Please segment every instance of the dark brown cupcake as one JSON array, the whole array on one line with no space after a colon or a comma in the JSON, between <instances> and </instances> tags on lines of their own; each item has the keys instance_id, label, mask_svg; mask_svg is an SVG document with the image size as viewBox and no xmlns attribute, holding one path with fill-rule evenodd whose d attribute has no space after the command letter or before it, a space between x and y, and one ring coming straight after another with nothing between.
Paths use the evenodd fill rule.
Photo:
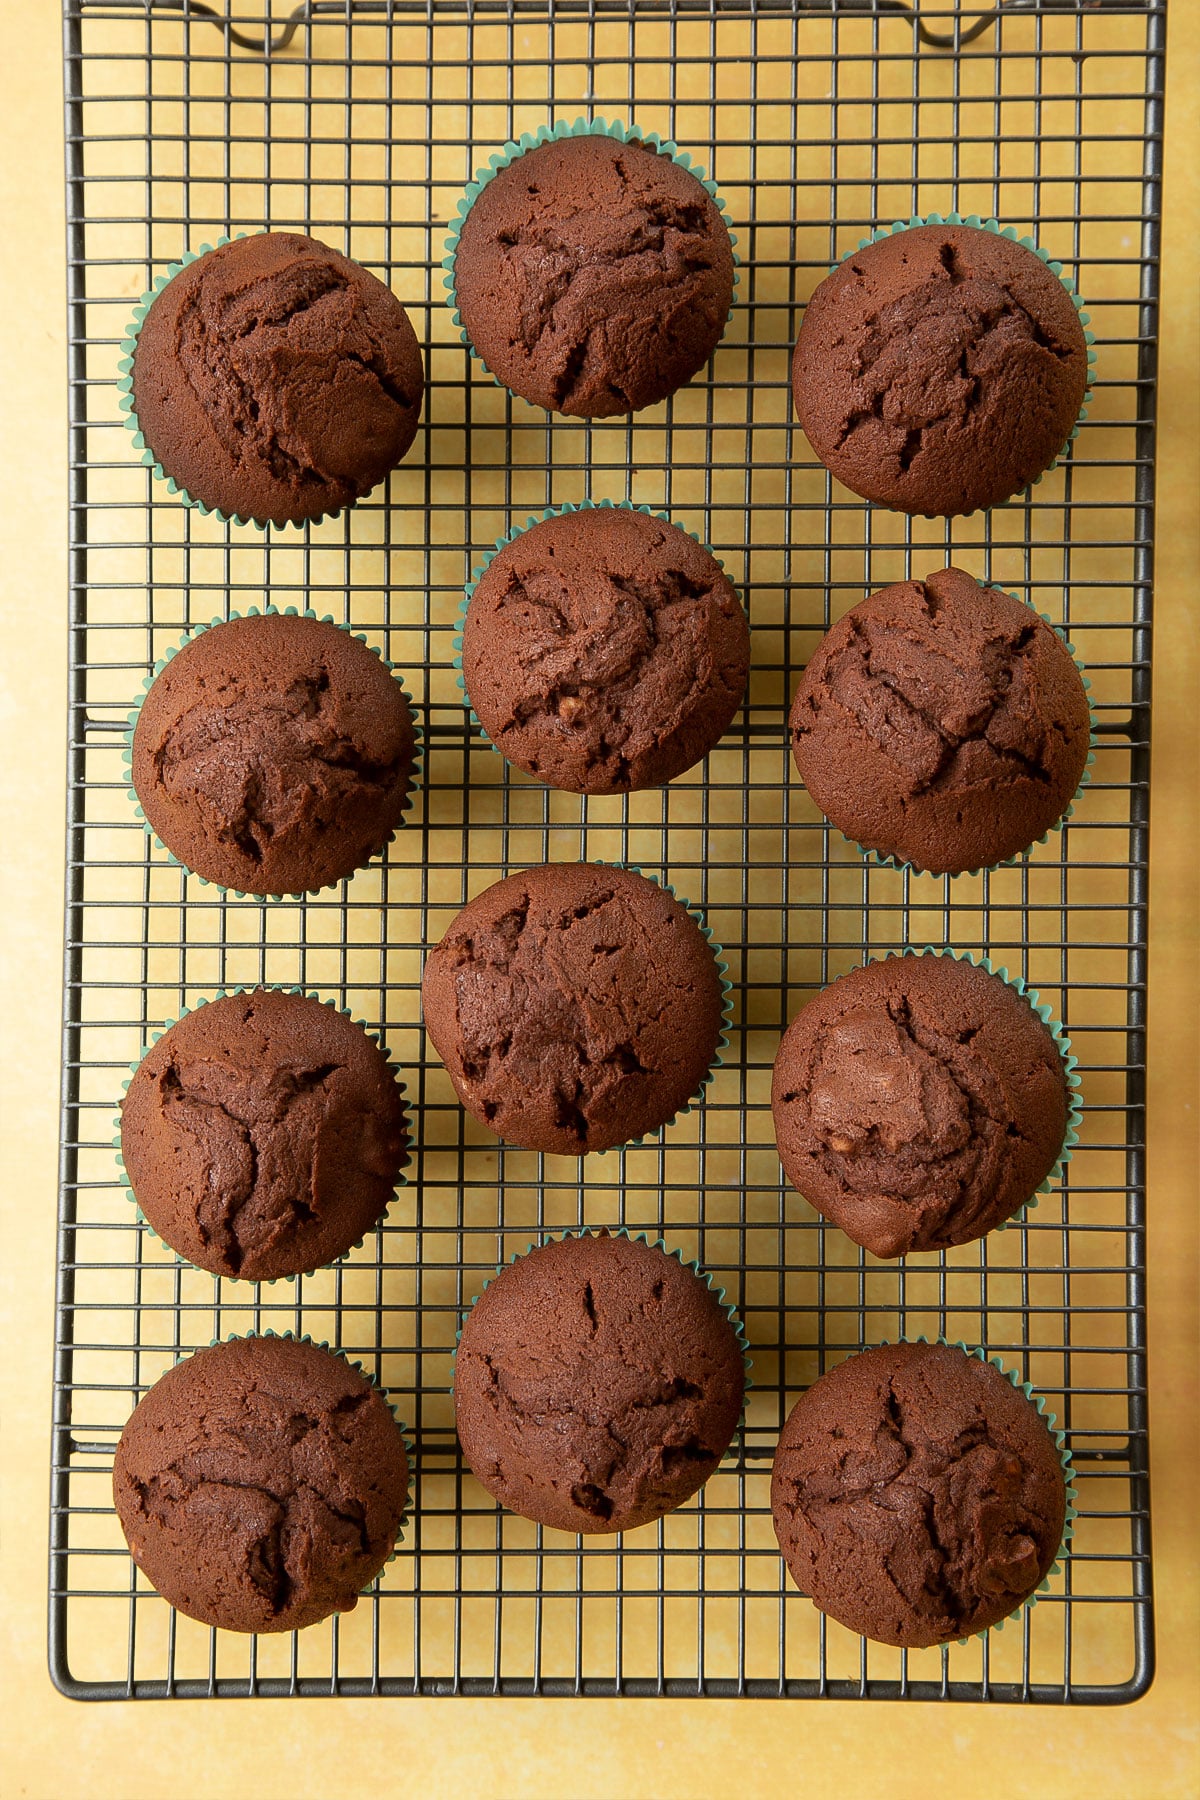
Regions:
<instances>
[{"instance_id":1,"label":"dark brown cupcake","mask_svg":"<svg viewBox=\"0 0 1200 1800\"><path fill-rule=\"evenodd\" d=\"M331 623L292 615L266 614L232 620L192 637L156 676L137 714L132 743L132 783L151 829L184 867L225 887L262 896L315 890L352 874L384 846L401 821L413 768L416 738L412 715L402 687L367 644Z\"/></svg>"},{"instance_id":2,"label":"dark brown cupcake","mask_svg":"<svg viewBox=\"0 0 1200 1800\"><path fill-rule=\"evenodd\" d=\"M1066 1483L1059 1449L1034 1404L991 1364L945 1344L884 1345L848 1359L821 1377L793 1408L780 1437L772 1477L772 1513L782 1555L800 1590L840 1624L877 1642L908 1648L928 1647L966 1637L1001 1622L1032 1596L1050 1571L1061 1545L1066 1517Z\"/></svg>"},{"instance_id":3,"label":"dark brown cupcake","mask_svg":"<svg viewBox=\"0 0 1200 1800\"><path fill-rule=\"evenodd\" d=\"M798 1012L781 1041L774 1065L772 1105L779 1156L789 1180L810 1203L873 1254L883 1258L959 1245L981 1237L1028 1203L1064 1149L1070 1096L1063 1057L1051 1032L1026 999L996 974L948 955L924 954L868 963L833 982Z\"/></svg>"},{"instance_id":4,"label":"dark brown cupcake","mask_svg":"<svg viewBox=\"0 0 1200 1800\"><path fill-rule=\"evenodd\" d=\"M705 1483L730 1445L740 1416L745 1382L745 1359L736 1329L708 1283L660 1247L602 1233L548 1242L503 1269L478 1298L467 1316L457 1352L454 1387L456 1422L465 1460L484 1487L509 1509L542 1524L578 1533L618 1532L640 1526L678 1507Z\"/></svg>"},{"instance_id":5,"label":"dark brown cupcake","mask_svg":"<svg viewBox=\"0 0 1200 1800\"><path fill-rule=\"evenodd\" d=\"M499 381L535 405L571 416L600 417L640 410L667 397L701 370L722 336L734 294L733 248L720 208L699 179L669 156L644 143L588 134L545 142L517 157L484 185L464 218L454 255L454 300L469 342Z\"/></svg>"},{"instance_id":6,"label":"dark brown cupcake","mask_svg":"<svg viewBox=\"0 0 1200 1800\"><path fill-rule=\"evenodd\" d=\"M1028 849L1062 819L1084 776L1090 745L1090 715L1084 682L1064 642L1031 608L996 588L984 588L961 570L949 568L925 579L890 585L851 608L823 638L798 685L790 720L794 761L816 804L841 831L860 846L934 874L956 874L998 864Z\"/></svg>"},{"instance_id":7,"label":"dark brown cupcake","mask_svg":"<svg viewBox=\"0 0 1200 1800\"><path fill-rule=\"evenodd\" d=\"M384 284L360 265L312 238L292 233L269 232L232 241L188 263L154 298L138 331L132 361L132 404L143 439L166 474L202 505L263 523L303 522L340 510L375 487L403 457L415 437L425 387L419 344L404 309Z\"/></svg>"},{"instance_id":8,"label":"dark brown cupcake","mask_svg":"<svg viewBox=\"0 0 1200 1800\"><path fill-rule=\"evenodd\" d=\"M642 512L618 507L568 512L532 525L492 557L474 590L463 625L462 666L467 695L487 735L508 760L553 786L581 793L612 793L662 785L700 761L721 738L740 706L749 670L749 628L735 591L713 555L677 526Z\"/></svg>"},{"instance_id":9,"label":"dark brown cupcake","mask_svg":"<svg viewBox=\"0 0 1200 1800\"><path fill-rule=\"evenodd\" d=\"M792 380L796 413L816 455L851 492L903 512L947 517L997 505L1025 488L1054 462L1074 430L1089 382L1087 344L1076 306L1060 280L1034 251L1007 237L974 227L931 223L882 238L846 258L817 288L805 312L793 359Z\"/></svg>"},{"instance_id":10,"label":"dark brown cupcake","mask_svg":"<svg viewBox=\"0 0 1200 1800\"><path fill-rule=\"evenodd\" d=\"M262 989L218 998L183 1017L148 1050L134 1074L121 1108L121 1152L131 1188L150 1226L178 1254L217 1275L259 1281L310 1271L342 1255L376 1223L389 1204L405 1158L407 1136L402 1096L381 1050L353 1020L314 998L284 991Z\"/></svg>"},{"instance_id":11,"label":"dark brown cupcake","mask_svg":"<svg viewBox=\"0 0 1200 1800\"><path fill-rule=\"evenodd\" d=\"M241 1632L280 1632L306 1627L336 1612L350 1611L392 1553L408 1496L409 1472L404 1443L384 1397L345 1360L309 1342L273 1337L234 1339L197 1353L171 1368L142 1399L122 1432L114 1463L113 1488L117 1512L134 1561L168 1603L204 1624Z\"/></svg>"},{"instance_id":12,"label":"dark brown cupcake","mask_svg":"<svg viewBox=\"0 0 1200 1800\"><path fill-rule=\"evenodd\" d=\"M426 1029L466 1109L505 1141L540 1151L579 1156L628 1142L660 1128L696 1095L717 1053L724 1013L721 980L715 955L692 916L667 891L632 870L590 864L538 866L496 883L465 906L427 959L422 988Z\"/></svg>"}]
</instances>

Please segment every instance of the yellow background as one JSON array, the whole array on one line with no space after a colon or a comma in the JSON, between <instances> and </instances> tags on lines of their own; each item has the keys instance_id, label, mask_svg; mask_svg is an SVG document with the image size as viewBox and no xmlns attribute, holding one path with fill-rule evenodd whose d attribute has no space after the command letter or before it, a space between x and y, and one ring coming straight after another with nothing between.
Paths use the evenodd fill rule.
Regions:
<instances>
[{"instance_id":1,"label":"yellow background","mask_svg":"<svg viewBox=\"0 0 1200 1800\"><path fill-rule=\"evenodd\" d=\"M3 1283L6 1322L3 1535L5 1659L2 1794L42 1797L105 1796L352 1796L400 1787L428 1794L674 1800L693 1795L864 1792L878 1784L897 1794L938 1792L942 1775L986 1796L1081 1792L1165 1796L1198 1792L1195 1509L1196 935L1195 901L1197 652L1196 251L1184 223L1195 210L1200 138L1196 116L1195 0L1174 0L1169 92L1156 633L1151 1004L1150 1245L1152 1460L1160 1673L1152 1693L1135 1707L1098 1711L692 1702L318 1702L76 1706L54 1694L45 1671L45 1551L60 991L65 667L65 372L59 10L52 0L0 0L0 162L6 413L0 448L0 592L6 628L0 695L11 780L2 805L11 929L0 949L9 1058L4 1086Z\"/></svg>"}]
</instances>

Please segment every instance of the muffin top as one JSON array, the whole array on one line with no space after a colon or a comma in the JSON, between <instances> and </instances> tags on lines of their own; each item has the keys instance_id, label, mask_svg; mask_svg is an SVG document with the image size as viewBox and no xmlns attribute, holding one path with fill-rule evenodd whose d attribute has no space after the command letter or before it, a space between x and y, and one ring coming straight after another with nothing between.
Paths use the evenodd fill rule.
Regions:
<instances>
[{"instance_id":1,"label":"muffin top","mask_svg":"<svg viewBox=\"0 0 1200 1800\"><path fill-rule=\"evenodd\" d=\"M134 1561L162 1596L178 1610L209 1625L245 1633L296 1630L354 1606L360 1593L377 1575L394 1547L408 1495L409 1471L404 1442L382 1395L345 1360L309 1342L270 1337L226 1341L177 1363L146 1394L124 1427L112 1473L115 1505Z\"/></svg>"},{"instance_id":2,"label":"muffin top","mask_svg":"<svg viewBox=\"0 0 1200 1800\"><path fill-rule=\"evenodd\" d=\"M1029 848L1061 819L1077 790L1090 754L1090 716L1084 682L1062 638L1026 604L995 588L983 588L966 573L951 567L924 579L891 585L852 607L824 636L799 682L789 721L795 763L818 808L847 836L863 847L936 874L956 874L997 864Z\"/></svg>"},{"instance_id":3,"label":"muffin top","mask_svg":"<svg viewBox=\"0 0 1200 1800\"><path fill-rule=\"evenodd\" d=\"M133 405L143 438L166 473L202 504L261 522L303 522L343 508L376 486L402 458L415 437L425 387L420 347L404 309L383 282L355 262L307 235L270 231L225 244L186 265L154 298L138 333L132 366Z\"/></svg>"},{"instance_id":4,"label":"muffin top","mask_svg":"<svg viewBox=\"0 0 1200 1800\"><path fill-rule=\"evenodd\" d=\"M912 1251L938 1250L980 1238L1027 1203L1061 1154L1067 1129L1069 1097L1064 1059L1053 1036L1031 1005L998 975L947 955L924 954L868 963L833 982L798 1012L781 1041L774 1065L772 1104L779 1155L788 1179L809 1202L876 1257L895 1257Z\"/></svg>"},{"instance_id":5,"label":"muffin top","mask_svg":"<svg viewBox=\"0 0 1200 1800\"><path fill-rule=\"evenodd\" d=\"M707 1283L659 1247L603 1233L548 1242L501 1270L468 1313L457 1352L454 1389L457 1430L466 1461L481 1483L505 1506L525 1517L571 1533L617 1532L639 1526L675 1508L697 1491L716 1469L737 1428L745 1383L744 1357L736 1329Z\"/></svg>"},{"instance_id":6,"label":"muffin top","mask_svg":"<svg viewBox=\"0 0 1200 1800\"><path fill-rule=\"evenodd\" d=\"M698 178L668 155L640 142L589 135L548 141L519 156L484 185L464 218L455 255L454 297L467 337L488 368L511 391L552 412L597 418L639 410L664 399L699 371L719 342L733 301L733 247L719 207Z\"/></svg>"},{"instance_id":7,"label":"muffin top","mask_svg":"<svg viewBox=\"0 0 1200 1800\"><path fill-rule=\"evenodd\" d=\"M132 783L151 829L186 868L214 882L246 893L277 895L319 888L349 875L384 846L402 819L414 760L415 730L407 698L380 658L361 641L331 623L298 616L266 614L229 621L192 637L156 676L138 712L132 742Z\"/></svg>"},{"instance_id":8,"label":"muffin top","mask_svg":"<svg viewBox=\"0 0 1200 1800\"><path fill-rule=\"evenodd\" d=\"M467 694L487 734L508 760L552 786L583 793L611 793L662 785L697 762L719 741L741 703L749 669L749 629L737 595L715 558L679 527L641 512L607 508L566 513L537 523L495 554L475 587L464 622L462 664Z\"/></svg>"},{"instance_id":9,"label":"muffin top","mask_svg":"<svg viewBox=\"0 0 1200 1800\"><path fill-rule=\"evenodd\" d=\"M148 1223L173 1250L216 1275L260 1281L307 1272L343 1254L377 1222L392 1196L408 1143L402 1097L381 1050L354 1021L314 998L280 990L260 989L219 998L180 1018L146 1053L135 1073L121 1107L121 1150L131 1187Z\"/></svg>"},{"instance_id":10,"label":"muffin top","mask_svg":"<svg viewBox=\"0 0 1200 1800\"><path fill-rule=\"evenodd\" d=\"M772 1477L772 1513L782 1555L799 1589L839 1623L875 1641L906 1648L929 1647L977 1633L1004 1619L1033 1594L1050 1571L1062 1541L1066 1515L1066 1480L1055 1440L1033 1404L991 1363L944 1344L900 1343L852 1356L821 1377L795 1405L780 1436Z\"/></svg>"},{"instance_id":11,"label":"muffin top","mask_svg":"<svg viewBox=\"0 0 1200 1800\"><path fill-rule=\"evenodd\" d=\"M1035 252L1011 239L976 227L930 224L893 234L854 252L821 282L806 308L794 355L791 379L797 416L816 455L851 492L899 511L942 517L1001 504L1050 467L1074 429L1088 385L1087 343L1075 305L1060 280Z\"/></svg>"},{"instance_id":12,"label":"muffin top","mask_svg":"<svg viewBox=\"0 0 1200 1800\"><path fill-rule=\"evenodd\" d=\"M632 870L590 864L537 866L496 883L464 907L427 959L423 980L425 1026L465 1108L504 1140L531 1149L577 1156L628 1142L664 1125L696 1094L716 1053L722 1028L723 998L717 960L694 918L666 890Z\"/></svg>"}]
</instances>

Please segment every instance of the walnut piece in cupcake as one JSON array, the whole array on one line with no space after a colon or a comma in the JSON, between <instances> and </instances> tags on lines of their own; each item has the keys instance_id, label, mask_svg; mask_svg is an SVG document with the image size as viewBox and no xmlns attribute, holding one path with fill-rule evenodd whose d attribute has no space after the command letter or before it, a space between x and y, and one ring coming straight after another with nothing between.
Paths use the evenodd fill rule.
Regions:
<instances>
[{"instance_id":1,"label":"walnut piece in cupcake","mask_svg":"<svg viewBox=\"0 0 1200 1800\"><path fill-rule=\"evenodd\" d=\"M403 819L414 763L417 734L404 689L368 645L330 622L283 614L263 614L228 621L192 636L156 676L136 715L130 777L151 829L184 867L222 886L261 896L316 890L348 876L382 849Z\"/></svg>"},{"instance_id":2,"label":"walnut piece in cupcake","mask_svg":"<svg viewBox=\"0 0 1200 1800\"><path fill-rule=\"evenodd\" d=\"M299 1629L353 1608L394 1547L409 1494L409 1468L403 1438L382 1395L346 1360L310 1342L269 1336L233 1339L199 1351L167 1371L140 1402L123 1430L114 1461L113 1490L117 1513L134 1561L160 1594L179 1611L210 1626L233 1631L265 1633Z\"/></svg>"},{"instance_id":3,"label":"walnut piece in cupcake","mask_svg":"<svg viewBox=\"0 0 1200 1800\"><path fill-rule=\"evenodd\" d=\"M597 508L566 513L535 523L496 553L480 576L466 612L461 661L467 695L489 738L508 760L553 786L580 793L615 793L662 785L700 761L720 740L741 703L749 670L749 627L735 591L714 556L675 524L627 508Z\"/></svg>"},{"instance_id":4,"label":"walnut piece in cupcake","mask_svg":"<svg viewBox=\"0 0 1200 1800\"><path fill-rule=\"evenodd\" d=\"M937 517L968 513L1006 501L1041 475L1064 449L1076 424L1089 382L1087 343L1078 310L1059 278L1033 250L1010 238L974 226L929 223L883 237L848 256L821 282L806 308L793 358L792 381L796 413L817 457L855 494L900 511Z\"/></svg>"},{"instance_id":5,"label":"walnut piece in cupcake","mask_svg":"<svg viewBox=\"0 0 1200 1800\"><path fill-rule=\"evenodd\" d=\"M545 142L523 152L484 184L464 217L454 254L454 298L467 339L494 376L514 393L547 410L577 417L602 417L641 410L666 398L703 368L722 336L734 295L733 247L720 208L697 176L647 143L583 134Z\"/></svg>"},{"instance_id":6,"label":"walnut piece in cupcake","mask_svg":"<svg viewBox=\"0 0 1200 1800\"><path fill-rule=\"evenodd\" d=\"M1090 713L1084 681L1063 639L1033 609L997 588L983 588L962 570L948 568L922 580L892 584L853 606L823 638L798 684L789 722L795 763L815 802L836 827L861 847L931 873L953 875L999 864L1028 849L1061 820L1085 775L1090 747Z\"/></svg>"},{"instance_id":7,"label":"walnut piece in cupcake","mask_svg":"<svg viewBox=\"0 0 1200 1800\"><path fill-rule=\"evenodd\" d=\"M366 269L318 240L297 233L269 232L234 240L191 261L154 297L137 334L132 361L132 408L143 438L162 469L196 502L262 523L299 523L337 512L374 488L403 457L415 438L424 391L422 355L408 315L388 287Z\"/></svg>"},{"instance_id":8,"label":"walnut piece in cupcake","mask_svg":"<svg viewBox=\"0 0 1200 1800\"><path fill-rule=\"evenodd\" d=\"M456 1424L465 1459L481 1483L505 1506L525 1517L560 1530L592 1534L632 1529L670 1512L696 1493L717 1467L738 1426L745 1384L745 1359L736 1328L708 1283L661 1247L601 1232L545 1243L504 1268L477 1299L466 1318L456 1356L454 1391Z\"/></svg>"},{"instance_id":9,"label":"walnut piece in cupcake","mask_svg":"<svg viewBox=\"0 0 1200 1800\"><path fill-rule=\"evenodd\" d=\"M869 963L840 977L801 1009L782 1038L774 1064L772 1105L779 1155L789 1181L811 1204L874 1255L884 1258L954 1246L980 1238L1027 1203L1061 1155L1069 1121L1069 1091L1064 1060L1055 1038L1030 1003L998 975L948 955L923 954Z\"/></svg>"},{"instance_id":10,"label":"walnut piece in cupcake","mask_svg":"<svg viewBox=\"0 0 1200 1800\"><path fill-rule=\"evenodd\" d=\"M132 1191L152 1230L179 1254L216 1275L258 1281L300 1274L336 1259L358 1242L387 1209L406 1156L407 1136L402 1095L381 1050L356 1022L313 997L280 990L260 989L221 997L183 1016L145 1053L121 1106L121 1153Z\"/></svg>"},{"instance_id":11,"label":"walnut piece in cupcake","mask_svg":"<svg viewBox=\"0 0 1200 1800\"><path fill-rule=\"evenodd\" d=\"M772 1516L782 1555L799 1589L836 1622L875 1641L903 1648L929 1647L959 1639L1000 1623L1032 1596L1050 1571L1063 1541L1067 1501L1065 1472L1055 1440L1035 1405L994 1366L955 1347L934 1343L897 1343L850 1357L825 1374L797 1401L780 1436L772 1474Z\"/></svg>"}]
</instances>

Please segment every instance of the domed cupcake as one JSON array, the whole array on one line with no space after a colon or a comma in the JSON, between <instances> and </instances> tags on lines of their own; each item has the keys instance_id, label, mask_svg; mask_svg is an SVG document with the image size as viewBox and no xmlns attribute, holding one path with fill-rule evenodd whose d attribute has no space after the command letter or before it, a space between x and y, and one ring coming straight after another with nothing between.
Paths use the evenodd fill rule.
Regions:
<instances>
[{"instance_id":1,"label":"domed cupcake","mask_svg":"<svg viewBox=\"0 0 1200 1800\"><path fill-rule=\"evenodd\" d=\"M820 283L805 311L793 359L792 380L796 414L816 455L851 492L900 512L948 517L994 506L1019 493L1054 463L1074 431L1089 385L1089 357L1083 322L1069 288L1034 249L992 228L937 220L880 237L849 255Z\"/></svg>"},{"instance_id":2,"label":"domed cupcake","mask_svg":"<svg viewBox=\"0 0 1200 1800\"><path fill-rule=\"evenodd\" d=\"M778 1150L788 1180L810 1203L872 1254L884 1258L949 1247L979 1239L1026 1204L1055 1167L1067 1142L1073 1096L1067 1062L1055 1036L1027 998L993 972L951 955L926 953L871 962L838 978L801 1009L782 1038L773 1068L772 1105Z\"/></svg>"},{"instance_id":3,"label":"domed cupcake","mask_svg":"<svg viewBox=\"0 0 1200 1800\"><path fill-rule=\"evenodd\" d=\"M670 893L634 870L586 863L542 865L511 876L485 890L463 908L427 959L422 986L425 1026L465 1108L503 1140L532 1150L577 1156L622 1145L668 1123L702 1088L720 1047L725 1002L719 964L697 921Z\"/></svg>"},{"instance_id":4,"label":"domed cupcake","mask_svg":"<svg viewBox=\"0 0 1200 1800\"><path fill-rule=\"evenodd\" d=\"M1051 626L1023 602L952 567L924 579L893 584L853 606L824 636L798 684L789 722L796 766L818 807L859 847L930 873L954 875L1000 864L1028 849L1063 819L1086 773L1092 724L1084 680L1066 643Z\"/></svg>"},{"instance_id":5,"label":"domed cupcake","mask_svg":"<svg viewBox=\"0 0 1200 1800\"><path fill-rule=\"evenodd\" d=\"M405 1443L383 1396L346 1360L307 1341L269 1336L234 1339L197 1352L168 1370L141 1400L123 1430L114 1461L113 1496L122 1528L136 1565L173 1607L204 1624L232 1631L264 1633L297 1630L352 1607L389 1558L396 1542L410 1491Z\"/></svg>"},{"instance_id":6,"label":"domed cupcake","mask_svg":"<svg viewBox=\"0 0 1200 1800\"><path fill-rule=\"evenodd\" d=\"M555 787L583 793L620 793L664 784L702 759L719 741L741 705L749 670L749 629L736 593L715 557L678 526L637 509L602 507L568 510L533 524L504 544L482 569L467 606L462 633L462 666L466 695L490 739L508 760Z\"/></svg>"},{"instance_id":7,"label":"domed cupcake","mask_svg":"<svg viewBox=\"0 0 1200 1800\"><path fill-rule=\"evenodd\" d=\"M121 1154L132 1191L148 1223L163 1241L192 1263L218 1275L259 1282L310 1271L343 1255L380 1219L391 1199L406 1155L407 1135L403 1098L381 1049L353 1019L311 996L271 988L224 995L184 1015L147 1050L129 1084L121 1109Z\"/></svg>"},{"instance_id":8,"label":"domed cupcake","mask_svg":"<svg viewBox=\"0 0 1200 1800\"><path fill-rule=\"evenodd\" d=\"M350 875L387 844L407 806L416 753L416 731L405 691L376 653L346 630L307 616L269 613L230 620L193 634L156 674L135 715L131 744L131 783L151 829L185 868L228 889L268 896L318 889Z\"/></svg>"},{"instance_id":9,"label":"domed cupcake","mask_svg":"<svg viewBox=\"0 0 1200 1800\"><path fill-rule=\"evenodd\" d=\"M285 231L238 238L185 262L152 297L133 340L129 393L135 424L155 463L193 501L231 517L297 525L339 511L377 486L403 457L415 438L424 391L421 351L407 314L386 285L359 264L311 237Z\"/></svg>"},{"instance_id":10,"label":"domed cupcake","mask_svg":"<svg viewBox=\"0 0 1200 1800\"><path fill-rule=\"evenodd\" d=\"M466 1463L492 1495L521 1516L561 1530L588 1534L629 1530L664 1515L692 1496L714 1472L733 1438L741 1412L746 1375L741 1329L706 1280L657 1245L600 1232L550 1242L507 1265L488 1285L467 1314L456 1356L454 1390L456 1425Z\"/></svg>"},{"instance_id":11,"label":"domed cupcake","mask_svg":"<svg viewBox=\"0 0 1200 1800\"><path fill-rule=\"evenodd\" d=\"M1036 1405L993 1364L956 1347L937 1343L897 1343L852 1356L825 1374L797 1401L780 1436L772 1474L772 1514L782 1555L800 1591L840 1624L877 1642L907 1649L949 1643L998 1624L1031 1598L1051 1570L1062 1543L1069 1510L1063 1455Z\"/></svg>"},{"instance_id":12,"label":"domed cupcake","mask_svg":"<svg viewBox=\"0 0 1200 1800\"><path fill-rule=\"evenodd\" d=\"M594 130L557 135L518 151L493 174L473 185L450 258L452 296L465 336L492 374L517 395L554 413L593 418L638 411L665 399L702 369L721 338L734 298L734 250L720 207L705 183L666 150L634 134L614 138L598 120Z\"/></svg>"}]
</instances>

